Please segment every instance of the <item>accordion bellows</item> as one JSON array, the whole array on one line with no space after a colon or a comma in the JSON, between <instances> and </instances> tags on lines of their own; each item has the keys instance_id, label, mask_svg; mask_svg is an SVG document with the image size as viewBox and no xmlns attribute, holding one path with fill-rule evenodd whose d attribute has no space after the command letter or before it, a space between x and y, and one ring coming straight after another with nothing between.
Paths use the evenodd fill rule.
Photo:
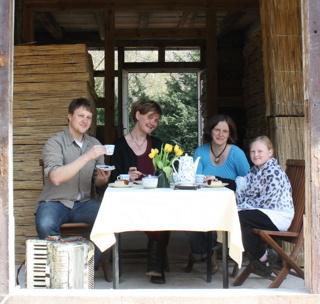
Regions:
<instances>
[{"instance_id":1,"label":"accordion bellows","mask_svg":"<svg viewBox=\"0 0 320 304\"><path fill-rule=\"evenodd\" d=\"M94 289L94 246L92 242L83 239L71 241L65 240L56 241L36 240L26 240L26 287L31 289L40 288L69 289Z\"/></svg>"}]
</instances>

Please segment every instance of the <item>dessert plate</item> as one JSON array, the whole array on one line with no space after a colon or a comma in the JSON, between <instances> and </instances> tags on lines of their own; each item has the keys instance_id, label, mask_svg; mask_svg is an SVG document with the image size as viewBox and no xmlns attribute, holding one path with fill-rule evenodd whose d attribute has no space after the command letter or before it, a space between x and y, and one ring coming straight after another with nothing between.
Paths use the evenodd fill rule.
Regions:
<instances>
[{"instance_id":1,"label":"dessert plate","mask_svg":"<svg viewBox=\"0 0 320 304\"><path fill-rule=\"evenodd\" d=\"M115 169L115 166L103 165L96 165L96 168L100 169L104 171L111 171Z\"/></svg>"},{"instance_id":2,"label":"dessert plate","mask_svg":"<svg viewBox=\"0 0 320 304\"><path fill-rule=\"evenodd\" d=\"M215 188L219 188L224 187L228 185L228 183L223 183L221 184L212 184L210 185L206 184L202 184L202 187Z\"/></svg>"},{"instance_id":3,"label":"dessert plate","mask_svg":"<svg viewBox=\"0 0 320 304\"><path fill-rule=\"evenodd\" d=\"M110 183L109 185L110 187L119 188L131 188L132 186L132 184L126 185L122 185L118 184L120 185L114 183Z\"/></svg>"}]
</instances>

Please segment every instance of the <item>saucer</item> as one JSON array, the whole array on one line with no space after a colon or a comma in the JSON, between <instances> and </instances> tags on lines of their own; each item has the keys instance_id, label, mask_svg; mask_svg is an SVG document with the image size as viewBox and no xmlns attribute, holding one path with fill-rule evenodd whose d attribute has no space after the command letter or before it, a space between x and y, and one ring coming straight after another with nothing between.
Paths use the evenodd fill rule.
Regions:
<instances>
[{"instance_id":1,"label":"saucer","mask_svg":"<svg viewBox=\"0 0 320 304\"><path fill-rule=\"evenodd\" d=\"M96 165L96 168L100 169L104 171L111 171L115 169L115 166L103 165Z\"/></svg>"},{"instance_id":2,"label":"saucer","mask_svg":"<svg viewBox=\"0 0 320 304\"><path fill-rule=\"evenodd\" d=\"M194 183L190 183L182 182L184 183L179 182L174 185L183 186L194 186Z\"/></svg>"},{"instance_id":3,"label":"saucer","mask_svg":"<svg viewBox=\"0 0 320 304\"><path fill-rule=\"evenodd\" d=\"M131 188L132 186L132 184L126 185L118 185L114 183L109 184L110 187L119 188Z\"/></svg>"}]
</instances>

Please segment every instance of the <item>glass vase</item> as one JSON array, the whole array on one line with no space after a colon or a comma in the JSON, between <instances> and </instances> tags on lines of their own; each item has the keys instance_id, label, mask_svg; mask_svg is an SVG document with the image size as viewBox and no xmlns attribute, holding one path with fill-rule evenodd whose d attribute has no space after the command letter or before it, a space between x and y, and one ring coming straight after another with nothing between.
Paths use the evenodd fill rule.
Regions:
<instances>
[{"instance_id":1,"label":"glass vase","mask_svg":"<svg viewBox=\"0 0 320 304\"><path fill-rule=\"evenodd\" d=\"M158 186L156 187L161 188L170 188L170 183L165 173L162 169L158 169L155 171L155 175L158 176Z\"/></svg>"}]
</instances>

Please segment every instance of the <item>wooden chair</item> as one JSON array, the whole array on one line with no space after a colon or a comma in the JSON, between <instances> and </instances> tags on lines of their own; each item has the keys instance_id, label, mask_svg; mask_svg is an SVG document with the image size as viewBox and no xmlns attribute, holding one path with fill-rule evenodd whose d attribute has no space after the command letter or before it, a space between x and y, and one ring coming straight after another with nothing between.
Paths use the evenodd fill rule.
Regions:
<instances>
[{"instance_id":1,"label":"wooden chair","mask_svg":"<svg viewBox=\"0 0 320 304\"><path fill-rule=\"evenodd\" d=\"M305 210L305 164L304 160L297 160L289 159L286 163L286 172L291 183L293 199L295 210L295 214L290 227L287 232L261 230L257 229L253 229L254 233L260 236L265 243L276 251L283 261L283 267L279 270L274 270L276 277L272 276L269 278L273 281L268 288L278 288L282 283L288 274L294 275L303 279L304 279L304 272L296 262L300 251L304 243L303 230L303 217ZM242 285L243 283L253 271L253 264L251 261L235 281L233 285L238 286ZM289 242L294 245L290 253L286 253L282 247L276 242L277 240Z\"/></svg>"},{"instance_id":2,"label":"wooden chair","mask_svg":"<svg viewBox=\"0 0 320 304\"><path fill-rule=\"evenodd\" d=\"M77 236L81 236L88 239L90 238L90 234L92 229L92 225L85 223L80 222L78 223L67 223L63 224L60 226L60 230L61 236L66 237ZM112 251L108 250L104 252L103 251L101 258L101 264L103 271L105 279L108 283L112 281L112 277L110 272L109 267L111 256L111 252ZM42 173L43 185L44 183L44 163L42 159L39 160L39 165L40 165L42 169ZM96 271L99 267L99 264L95 268Z\"/></svg>"}]
</instances>

